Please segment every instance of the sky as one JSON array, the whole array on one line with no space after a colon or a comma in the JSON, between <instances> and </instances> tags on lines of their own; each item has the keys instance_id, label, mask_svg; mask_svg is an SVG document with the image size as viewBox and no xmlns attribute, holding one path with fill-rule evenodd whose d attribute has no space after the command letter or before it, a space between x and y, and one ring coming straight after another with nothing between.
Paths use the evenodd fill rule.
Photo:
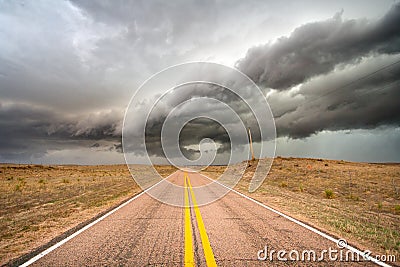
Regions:
<instances>
[{"instance_id":1,"label":"sky","mask_svg":"<svg viewBox=\"0 0 400 267\"><path fill-rule=\"evenodd\" d=\"M0 162L56 164L105 164L124 163L121 142L124 115L132 96L149 77L166 68L181 63L197 61L213 62L235 68L245 74L261 89L271 108L276 128L276 156L310 157L373 162L400 162L400 2L379 0L341 1L146 1L26 1L0 1ZM249 114L235 97L220 88L205 86L187 88L185 92L165 100L151 119L146 144L153 156L161 156L157 134L163 121L174 106L184 101L201 96L219 97L234 105L242 118ZM232 152L226 133L218 124L209 120L197 120L183 128L181 148L185 157L194 158L199 154L198 145L202 138L212 138L222 158ZM143 99L143 104L157 97L151 88ZM255 148L259 141L255 130ZM191 109L192 114L199 113L197 109Z\"/></svg>"}]
</instances>

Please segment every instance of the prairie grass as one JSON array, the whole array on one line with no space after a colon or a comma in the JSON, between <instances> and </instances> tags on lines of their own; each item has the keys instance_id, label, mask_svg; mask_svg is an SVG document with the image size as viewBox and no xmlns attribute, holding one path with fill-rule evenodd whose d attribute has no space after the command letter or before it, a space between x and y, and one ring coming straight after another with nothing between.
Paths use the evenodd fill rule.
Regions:
<instances>
[{"instance_id":1,"label":"prairie grass","mask_svg":"<svg viewBox=\"0 0 400 267\"><path fill-rule=\"evenodd\" d=\"M10 260L26 253L42 245L71 228L93 217L99 213L119 203L123 200L141 191L134 181L125 165L93 166L53 166L31 165L0 164L0 265L6 264ZM167 175L173 172L175 168L158 166L161 174Z\"/></svg>"}]
</instances>

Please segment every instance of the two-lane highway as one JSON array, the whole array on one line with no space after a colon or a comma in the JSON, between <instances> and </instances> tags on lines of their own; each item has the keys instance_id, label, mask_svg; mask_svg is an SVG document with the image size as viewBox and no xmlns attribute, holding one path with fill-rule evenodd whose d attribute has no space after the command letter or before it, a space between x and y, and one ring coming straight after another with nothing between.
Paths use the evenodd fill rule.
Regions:
<instances>
[{"instance_id":1,"label":"two-lane highway","mask_svg":"<svg viewBox=\"0 0 400 267\"><path fill-rule=\"evenodd\" d=\"M178 171L152 188L165 198L172 199L176 198L176 203L182 203L185 207L171 206L154 199L145 193L106 216L72 238L57 245L29 262L33 266L233 266L343 266L352 266L356 263L340 261L340 251L334 242L280 215L233 191L228 192L223 198L203 206L196 205L221 194L222 186L208 186L212 181L206 177L196 173ZM329 250L337 250L337 260L330 261L328 257ZM180 186L179 191L169 190L173 183ZM360 262L360 266L373 265L369 262ZM281 253L279 261L278 252L285 250L286 254ZM346 250L342 250L342 259L345 254ZM322 262L317 260L323 256ZM294 257L297 261L291 261Z\"/></svg>"}]
</instances>

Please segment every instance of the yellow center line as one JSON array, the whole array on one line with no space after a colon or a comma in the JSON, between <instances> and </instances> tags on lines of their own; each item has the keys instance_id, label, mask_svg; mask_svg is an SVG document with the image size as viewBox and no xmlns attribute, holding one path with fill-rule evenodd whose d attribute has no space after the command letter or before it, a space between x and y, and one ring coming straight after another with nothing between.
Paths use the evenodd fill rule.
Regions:
<instances>
[{"instance_id":1,"label":"yellow center line","mask_svg":"<svg viewBox=\"0 0 400 267\"><path fill-rule=\"evenodd\" d=\"M208 237L200 211L197 205L197 204L193 189L190 182L189 176L186 173L187 183L188 184L190 190L193 204L197 222L200 235L202 243L204 253L206 261L208 267L212 267L217 266L211 246Z\"/></svg>"},{"instance_id":2,"label":"yellow center line","mask_svg":"<svg viewBox=\"0 0 400 267\"><path fill-rule=\"evenodd\" d=\"M184 265L188 267L193 267L195 266L194 257L193 244L192 235L191 220L190 211L189 198L189 194L187 186L187 175L185 172L184 177L184 186L185 190L184 194L185 223L185 248L184 261Z\"/></svg>"}]
</instances>

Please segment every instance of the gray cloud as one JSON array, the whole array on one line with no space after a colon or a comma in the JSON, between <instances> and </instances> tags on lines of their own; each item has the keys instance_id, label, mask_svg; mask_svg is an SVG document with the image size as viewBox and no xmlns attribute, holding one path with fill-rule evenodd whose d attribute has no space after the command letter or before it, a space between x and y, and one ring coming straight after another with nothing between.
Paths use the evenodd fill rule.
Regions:
<instances>
[{"instance_id":1,"label":"gray cloud","mask_svg":"<svg viewBox=\"0 0 400 267\"><path fill-rule=\"evenodd\" d=\"M229 105L238 115L242 121L237 123L233 118L226 116L222 116L225 124L229 123L235 125L240 123L244 123L245 127L252 127L253 131L253 137L256 142L260 142L260 134L257 121L249 108L237 95L226 89L215 85L205 84L197 84L193 85L187 85L176 89L168 94L164 95L154 107L149 116L146 127L146 149L151 156L164 156L161 146L161 131L166 118L173 108L188 100L200 97L207 97L218 100ZM231 153L230 137L224 128L218 122L205 118L197 118L187 123L180 134L180 147L183 154L190 159L194 159L198 157L200 150L191 148L191 146L199 144L204 138L211 138L218 146L217 153ZM208 114L212 119L217 113L221 113L220 107L211 104L207 106L186 105L181 115L183 118L192 119L198 114ZM219 159L219 164L226 163L227 158ZM129 151L135 151L135 145L131 145ZM164 140L167 146L170 140ZM170 134L166 134L172 138L176 138ZM156 101L149 101L152 103Z\"/></svg>"},{"instance_id":2,"label":"gray cloud","mask_svg":"<svg viewBox=\"0 0 400 267\"><path fill-rule=\"evenodd\" d=\"M394 65L389 69L355 82L357 77L364 77L375 70L377 65L388 65L392 62L397 62L400 58L399 56L382 56L370 58L355 66L349 66L326 75L317 77L303 84L299 88L288 91L276 91L270 94L269 99L274 113L278 136L287 136L293 138L304 138L324 130L371 129L381 126L396 127L400 126L400 109L398 103L400 88L400 64Z\"/></svg>"},{"instance_id":3,"label":"gray cloud","mask_svg":"<svg viewBox=\"0 0 400 267\"><path fill-rule=\"evenodd\" d=\"M396 127L400 125L398 102L400 70L397 66L341 89L346 84L383 66L399 60L400 40L400 5L396 4L380 19L344 19L340 13L327 20L304 24L288 36L245 51L255 43L264 43L272 38L268 34L277 28L284 32L299 22L291 18L277 17L273 14L288 10L272 1L253 1L251 5L241 1L236 3L220 1L183 1L173 4L163 1L136 1L126 2L105 1L68 1L49 3L38 1L34 3L1 2L0 15L0 161L27 160L49 156L49 151L87 148L85 153L111 150L121 152L121 130L124 110L132 93L150 75L170 65L190 60L224 59L233 62L245 55L236 65L265 90L275 116L279 136L302 138L327 130L358 129L370 129L378 127ZM257 129L255 120L245 105L234 96L213 87L196 87L164 100L150 119L146 145L154 155L160 156L160 129L168 111L179 103L196 96L209 96L227 102L252 129ZM218 152L230 152L229 139L221 127L207 120L197 120L187 125L181 135L182 153L194 159L199 151L193 147L204 137L214 139L219 145ZM259 132L253 131L254 141L260 141ZM149 91L148 102L155 97ZM330 15L339 9L335 6ZM188 111L196 114L196 108Z\"/></svg>"},{"instance_id":4,"label":"gray cloud","mask_svg":"<svg viewBox=\"0 0 400 267\"><path fill-rule=\"evenodd\" d=\"M282 90L306 81L314 76L324 74L334 70L335 66L340 63L358 63L362 57L374 53L400 53L400 4L395 4L383 18L375 22L362 19L344 20L341 13L336 14L333 18L324 21L309 23L295 29L289 37L282 37L274 42L249 49L245 58L237 61L237 67L245 73L258 84L267 87Z\"/></svg>"},{"instance_id":5,"label":"gray cloud","mask_svg":"<svg viewBox=\"0 0 400 267\"><path fill-rule=\"evenodd\" d=\"M103 146L109 146L114 149L114 144L120 142L121 124L120 125L121 112L113 110L77 116L71 116L49 109L41 107L36 107L31 105L0 102L0 128L2 129L0 133L0 146L2 149L1 158L5 160L9 159L30 160L31 156L37 158L45 155L48 150L59 150L70 148L88 147L93 146L93 141L101 141L95 143L96 147ZM116 151L121 148L115 147Z\"/></svg>"}]
</instances>

